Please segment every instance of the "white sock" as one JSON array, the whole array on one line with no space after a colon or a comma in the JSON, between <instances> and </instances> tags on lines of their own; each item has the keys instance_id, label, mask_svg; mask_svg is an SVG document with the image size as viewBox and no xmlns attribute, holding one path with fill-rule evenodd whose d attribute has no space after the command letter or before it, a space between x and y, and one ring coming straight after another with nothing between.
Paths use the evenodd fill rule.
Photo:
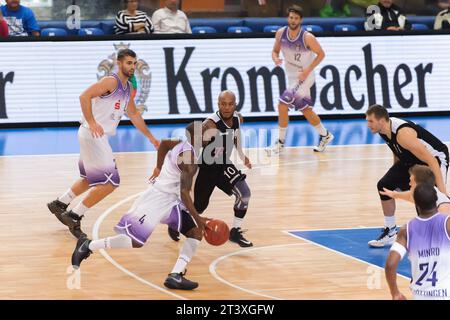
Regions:
<instances>
[{"instance_id":1,"label":"white sock","mask_svg":"<svg viewBox=\"0 0 450 320\"><path fill-rule=\"evenodd\" d=\"M321 122L316 126L314 126L314 127L319 134L319 135L324 136L326 136L328 133L327 129L323 126L322 122Z\"/></svg>"},{"instance_id":2,"label":"white sock","mask_svg":"<svg viewBox=\"0 0 450 320\"><path fill-rule=\"evenodd\" d=\"M84 205L83 202L80 202L79 204L72 209L72 212L79 216L82 216L90 209Z\"/></svg>"},{"instance_id":3,"label":"white sock","mask_svg":"<svg viewBox=\"0 0 450 320\"><path fill-rule=\"evenodd\" d=\"M125 235L121 234L116 236L115 236L97 240L93 240L89 245L89 249L92 251L101 249L118 248L132 248L132 242L131 238Z\"/></svg>"},{"instance_id":4,"label":"white sock","mask_svg":"<svg viewBox=\"0 0 450 320\"><path fill-rule=\"evenodd\" d=\"M187 238L184 243L180 251L180 254L173 269L171 273L175 273L178 274L184 272L185 268L192 258L193 257L200 242L199 240L191 238Z\"/></svg>"},{"instance_id":5,"label":"white sock","mask_svg":"<svg viewBox=\"0 0 450 320\"><path fill-rule=\"evenodd\" d=\"M393 216L386 216L384 217L385 221L385 227L387 227L391 229L395 227L396 226L396 222L395 215Z\"/></svg>"},{"instance_id":6,"label":"white sock","mask_svg":"<svg viewBox=\"0 0 450 320\"><path fill-rule=\"evenodd\" d=\"M234 217L233 224L233 228L240 228L242 224L243 219L242 218Z\"/></svg>"},{"instance_id":7,"label":"white sock","mask_svg":"<svg viewBox=\"0 0 450 320\"><path fill-rule=\"evenodd\" d=\"M63 195L58 198L59 201L63 202L63 203L68 205L73 200L77 197L76 196L70 188L63 194Z\"/></svg>"},{"instance_id":8,"label":"white sock","mask_svg":"<svg viewBox=\"0 0 450 320\"><path fill-rule=\"evenodd\" d=\"M283 143L285 142L287 127L279 127L279 140Z\"/></svg>"}]
</instances>

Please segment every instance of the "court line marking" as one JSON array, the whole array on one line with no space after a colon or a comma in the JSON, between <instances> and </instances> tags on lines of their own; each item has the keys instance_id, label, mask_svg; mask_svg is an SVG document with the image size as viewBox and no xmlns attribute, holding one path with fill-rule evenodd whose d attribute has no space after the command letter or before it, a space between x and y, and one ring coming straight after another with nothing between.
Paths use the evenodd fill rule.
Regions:
<instances>
[{"instance_id":1,"label":"court line marking","mask_svg":"<svg viewBox=\"0 0 450 320\"><path fill-rule=\"evenodd\" d=\"M217 265L224 260L234 256L245 254L253 251L280 247L295 246L300 245L304 245L307 243L290 243L292 244L270 245L271 246L258 247L247 249L240 250L221 256L210 263L209 271L215 279L235 289L237 289L247 293L267 298L275 300L285 300L285 298L281 298L261 293L260 291L270 291L270 289L258 290L250 290L234 284L226 280L222 277L216 272Z\"/></svg>"},{"instance_id":2,"label":"court line marking","mask_svg":"<svg viewBox=\"0 0 450 320\"><path fill-rule=\"evenodd\" d=\"M322 245L297 235L292 234L285 230L286 231L281 231L284 233L288 235L297 239L300 239L306 242L325 249L332 252L337 253L353 260L355 260L371 266L373 266L379 269L384 270L384 268L358 258L352 256L341 252L336 250ZM316 231L337 230L354 229L358 229L356 228L343 228L341 229L338 228L334 229L328 229L306 230L303 231ZM410 278L405 276L398 273L397 272L397 276L399 276L408 280L410 280ZM376 227L368 227L364 228L361 229L376 228L378 227ZM297 231L301 231L299 230L294 230Z\"/></svg>"},{"instance_id":3,"label":"court line marking","mask_svg":"<svg viewBox=\"0 0 450 320\"><path fill-rule=\"evenodd\" d=\"M188 300L188 299L180 295L174 293L164 288L150 282L146 280L125 268L111 257L104 249L100 249L99 251L103 257L118 269L133 278L144 284L162 292L169 295L181 300ZM94 240L99 240L99 229L101 224L106 217L114 210L123 204L137 197L144 192L140 192L124 199L115 204L106 210L95 222L93 227L92 234Z\"/></svg>"},{"instance_id":4,"label":"court line marking","mask_svg":"<svg viewBox=\"0 0 450 320\"><path fill-rule=\"evenodd\" d=\"M118 263L104 250L100 250L101 254L111 263L117 268L126 274L141 282L154 288L160 291L167 293L180 299L188 299L181 296L179 296L140 277L135 274L122 266ZM120 201L108 209L95 221L92 233L94 238L94 239L98 239L98 231L102 222L113 210L121 205L126 202L140 195L142 192L131 196L127 198ZM304 164L311 163L320 161L321 162L335 161L366 160L387 159L391 159L391 157L386 157L384 158L352 158L330 159L320 159L305 160L287 163L281 163L278 165L287 166L285 165ZM215 278L222 282L233 287L234 285L224 279L223 280L227 282L223 282L220 278ZM253 169L263 168L266 167L271 167L270 166L265 166L253 167ZM265 295L265 297L269 297L272 299L282 299L278 298ZM261 296L262 295L253 290L254 294ZM245 291L246 289L242 288L238 290L242 290ZM251 170L246 168L243 170ZM245 292L249 293L251 290Z\"/></svg>"}]
</instances>

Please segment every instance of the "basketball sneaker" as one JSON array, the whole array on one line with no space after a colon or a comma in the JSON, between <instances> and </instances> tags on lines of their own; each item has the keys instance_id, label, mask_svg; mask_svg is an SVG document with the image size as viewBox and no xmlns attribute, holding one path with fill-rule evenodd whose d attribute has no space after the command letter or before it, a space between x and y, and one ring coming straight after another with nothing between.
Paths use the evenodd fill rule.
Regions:
<instances>
[{"instance_id":1,"label":"basketball sneaker","mask_svg":"<svg viewBox=\"0 0 450 320\"><path fill-rule=\"evenodd\" d=\"M316 152L323 152L328 144L334 139L334 135L327 131L327 135L325 136L320 136L320 139L318 145L312 149Z\"/></svg>"},{"instance_id":2,"label":"basketball sneaker","mask_svg":"<svg viewBox=\"0 0 450 320\"><path fill-rule=\"evenodd\" d=\"M368 245L372 247L378 247L376 248L384 247L390 245L391 245L396 241L397 235L397 230L396 226L392 228L387 227L383 229L381 234L376 240L372 240L368 242Z\"/></svg>"},{"instance_id":3,"label":"basketball sneaker","mask_svg":"<svg viewBox=\"0 0 450 320\"><path fill-rule=\"evenodd\" d=\"M188 290L192 290L198 287L198 283L196 282L191 281L185 278L184 276L187 272L183 273L173 273L169 274L164 283L165 286L170 289Z\"/></svg>"},{"instance_id":4,"label":"basketball sneaker","mask_svg":"<svg viewBox=\"0 0 450 320\"><path fill-rule=\"evenodd\" d=\"M60 222L64 223L61 218L62 212L63 214L66 210L68 206L68 205L56 199L56 200L53 201L47 204L47 206L51 213L53 213Z\"/></svg>"},{"instance_id":5,"label":"basketball sneaker","mask_svg":"<svg viewBox=\"0 0 450 320\"><path fill-rule=\"evenodd\" d=\"M180 233L178 231L174 230L169 227L168 228L168 233L170 237L173 241L179 241L180 239Z\"/></svg>"},{"instance_id":6,"label":"basketball sneaker","mask_svg":"<svg viewBox=\"0 0 450 320\"><path fill-rule=\"evenodd\" d=\"M267 156L276 156L282 154L284 151L284 142L280 141L282 140L277 140L272 146L268 147L265 149Z\"/></svg>"},{"instance_id":7,"label":"basketball sneaker","mask_svg":"<svg viewBox=\"0 0 450 320\"><path fill-rule=\"evenodd\" d=\"M232 228L230 231L230 233L229 240L238 244L242 247L252 247L253 245L252 243L243 237L243 231L240 229L242 228Z\"/></svg>"},{"instance_id":8,"label":"basketball sneaker","mask_svg":"<svg viewBox=\"0 0 450 320\"><path fill-rule=\"evenodd\" d=\"M77 242L76 246L71 258L72 266L77 269L80 265L83 260L88 258L92 252L89 248L89 245L91 241L86 237L80 237Z\"/></svg>"},{"instance_id":9,"label":"basketball sneaker","mask_svg":"<svg viewBox=\"0 0 450 320\"><path fill-rule=\"evenodd\" d=\"M78 239L82 237L87 237L87 236L81 229L80 223L83 216L79 216L77 215L72 211L65 211L61 216L61 222L67 226L68 226L70 233Z\"/></svg>"}]
</instances>

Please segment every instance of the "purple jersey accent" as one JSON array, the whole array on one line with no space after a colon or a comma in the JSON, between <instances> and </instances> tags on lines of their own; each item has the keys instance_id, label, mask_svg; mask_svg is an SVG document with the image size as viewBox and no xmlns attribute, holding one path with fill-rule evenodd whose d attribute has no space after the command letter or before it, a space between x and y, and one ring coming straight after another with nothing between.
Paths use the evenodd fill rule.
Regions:
<instances>
[{"instance_id":1,"label":"purple jersey accent","mask_svg":"<svg viewBox=\"0 0 450 320\"><path fill-rule=\"evenodd\" d=\"M447 235L445 222L448 217L449 216L445 214L438 213L427 219L415 218L408 223L407 246L410 256L417 255L420 257L422 250L426 250L432 248L437 248L448 247L450 250L450 241Z\"/></svg>"},{"instance_id":2,"label":"purple jersey accent","mask_svg":"<svg viewBox=\"0 0 450 320\"><path fill-rule=\"evenodd\" d=\"M131 84L128 80L125 88L123 88L122 83L120 79L116 73L112 73L108 76L110 76L114 77L117 81L117 86L115 90L111 93L107 95L99 97L102 99L106 99L110 98L114 100L120 100L125 102L125 106L124 110L126 110L126 106L128 105L129 100L131 96Z\"/></svg>"},{"instance_id":3,"label":"purple jersey accent","mask_svg":"<svg viewBox=\"0 0 450 320\"><path fill-rule=\"evenodd\" d=\"M120 186L120 176L118 170L116 166L109 168L105 168L104 170L92 169L86 169L82 160L80 159L78 163L80 175L80 177L87 179L90 187L97 185L110 183L115 186Z\"/></svg>"},{"instance_id":4,"label":"purple jersey accent","mask_svg":"<svg viewBox=\"0 0 450 320\"><path fill-rule=\"evenodd\" d=\"M113 229L120 234L124 234L132 238L134 242L140 245L144 245L158 224L151 224L145 223L146 216L139 216L132 212L124 215ZM181 230L181 211L182 207L181 204L173 207L169 216L165 221L161 221L161 223L167 224L171 229L179 231Z\"/></svg>"},{"instance_id":5,"label":"purple jersey accent","mask_svg":"<svg viewBox=\"0 0 450 320\"><path fill-rule=\"evenodd\" d=\"M281 38L281 48L283 52L283 54L285 54L285 50L288 50L292 52L302 52L309 51L304 42L304 35L306 30L305 30L301 28L299 33L296 39L290 39L288 35L288 32L289 28L285 27L282 33ZM285 40L287 41L282 41Z\"/></svg>"},{"instance_id":6,"label":"purple jersey accent","mask_svg":"<svg viewBox=\"0 0 450 320\"><path fill-rule=\"evenodd\" d=\"M407 225L407 248L411 265L412 280L410 286L415 298L450 298L450 240L446 226L449 215L445 214L437 213L431 217L426 219L418 217L410 221Z\"/></svg>"}]
</instances>

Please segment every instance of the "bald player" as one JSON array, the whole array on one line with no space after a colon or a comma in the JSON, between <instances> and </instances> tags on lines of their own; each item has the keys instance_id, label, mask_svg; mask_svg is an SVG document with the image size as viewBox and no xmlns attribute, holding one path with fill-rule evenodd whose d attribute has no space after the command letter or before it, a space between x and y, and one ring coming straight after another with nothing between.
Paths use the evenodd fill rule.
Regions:
<instances>
[{"instance_id":1,"label":"bald player","mask_svg":"<svg viewBox=\"0 0 450 320\"><path fill-rule=\"evenodd\" d=\"M203 123L203 146L204 146L199 165L199 172L195 183L194 192L194 203L196 210L200 213L204 212L208 206L210 198L216 186L229 196L235 195L234 212L234 219L230 233L229 240L236 243L242 247L250 247L254 245L243 237L241 226L244 218L246 215L251 194L250 189L246 181L246 175L236 168L230 158L232 152L235 146L239 156L247 168L251 169L252 165L249 159L244 153L242 149L240 127L243 120L242 116L236 111L236 99L235 94L231 91L227 90L220 93L218 100L218 104L219 110L208 117ZM178 241L179 233L169 228L169 234L173 240Z\"/></svg>"}]
</instances>

